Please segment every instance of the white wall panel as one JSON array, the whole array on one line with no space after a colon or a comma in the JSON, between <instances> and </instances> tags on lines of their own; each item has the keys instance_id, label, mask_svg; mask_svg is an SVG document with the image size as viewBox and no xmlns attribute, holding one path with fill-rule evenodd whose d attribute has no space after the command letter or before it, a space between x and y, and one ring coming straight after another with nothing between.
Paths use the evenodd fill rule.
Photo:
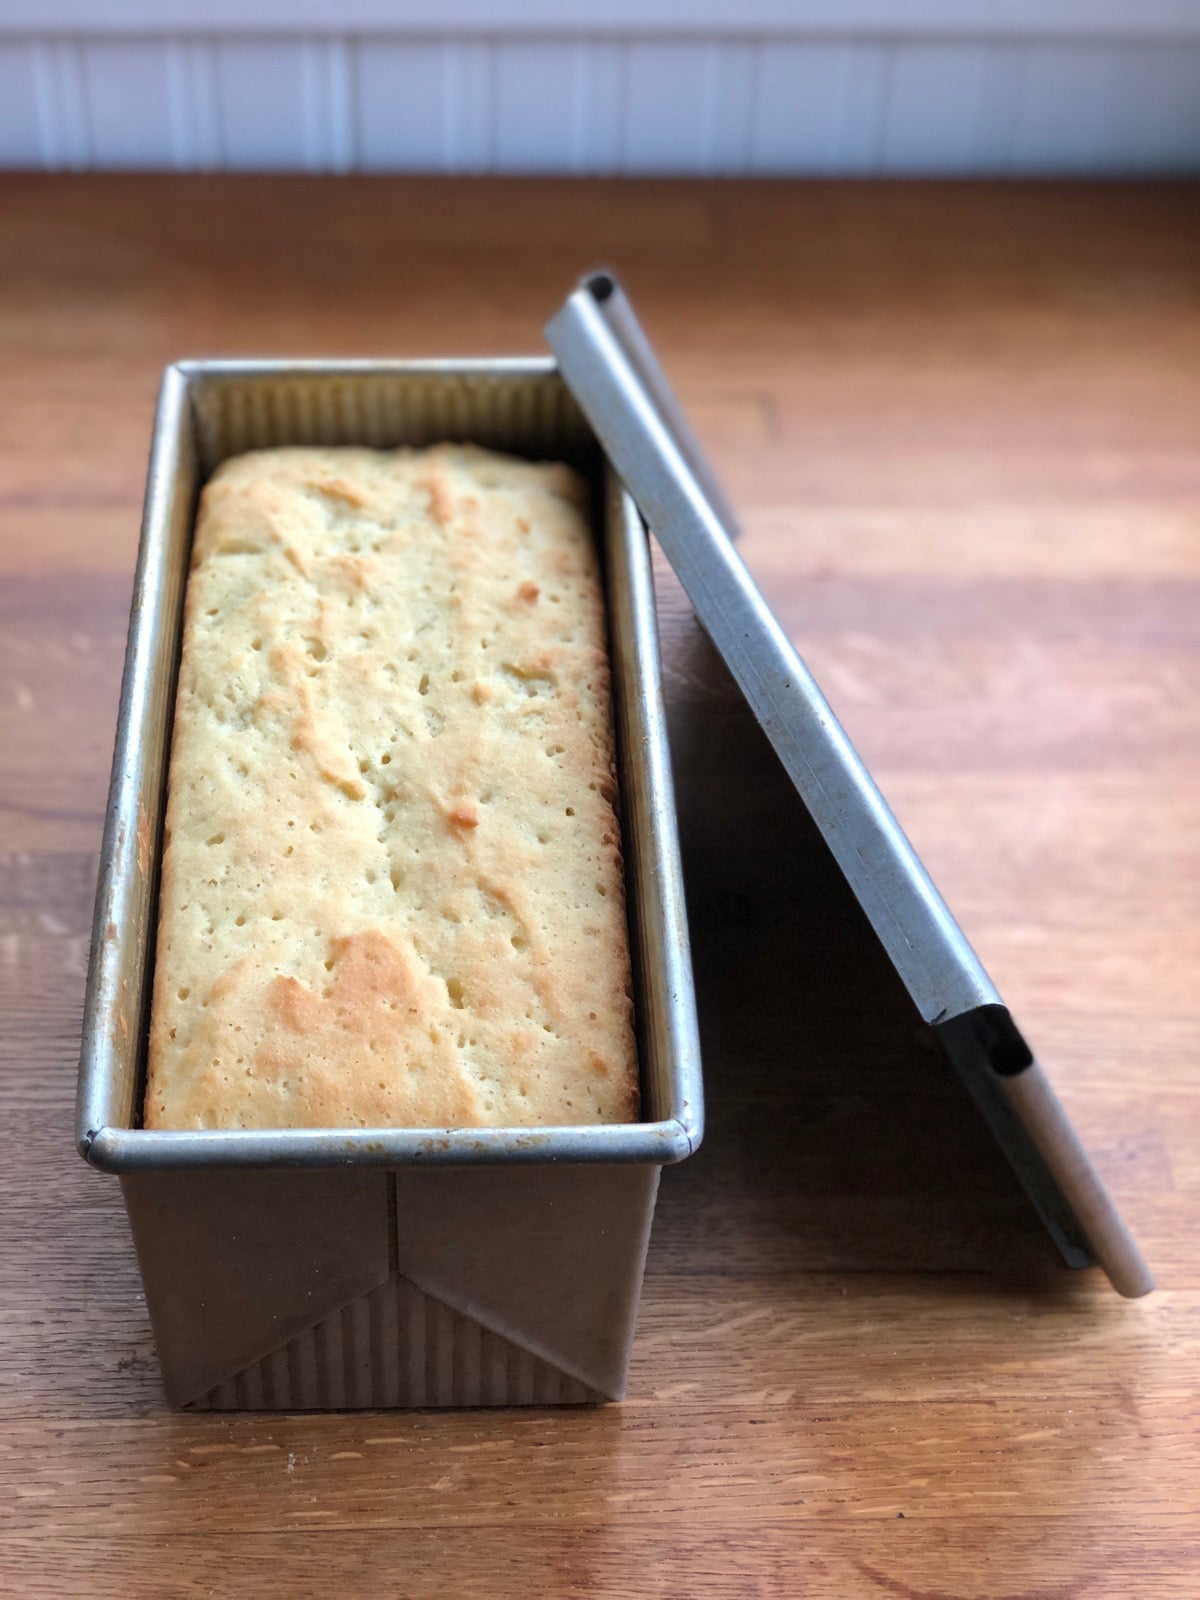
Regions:
<instances>
[{"instance_id":1,"label":"white wall panel","mask_svg":"<svg viewBox=\"0 0 1200 1600\"><path fill-rule=\"evenodd\" d=\"M847 49L842 70L833 159L834 170L869 175L882 168L883 145L894 45L875 42L855 43Z\"/></svg>"},{"instance_id":2,"label":"white wall panel","mask_svg":"<svg viewBox=\"0 0 1200 1600\"><path fill-rule=\"evenodd\" d=\"M1159 38L1041 37L920 34L898 25L893 34L710 31L538 35L528 27L486 36L457 31L403 37L332 32L218 33L6 32L0 15L0 165L55 168L134 167L462 172L908 174L1200 171L1200 0L1193 0L1197 24L1172 43Z\"/></svg>"},{"instance_id":3,"label":"white wall panel","mask_svg":"<svg viewBox=\"0 0 1200 1600\"><path fill-rule=\"evenodd\" d=\"M713 113L712 52L704 40L635 40L627 46L621 165L623 170L638 173L669 171L679 173L700 173L707 125Z\"/></svg>"},{"instance_id":4,"label":"white wall panel","mask_svg":"<svg viewBox=\"0 0 1200 1600\"><path fill-rule=\"evenodd\" d=\"M751 136L751 169L765 173L809 172L821 175L836 170L839 131L849 54L854 47L846 43L822 41L810 44L789 41L762 47L758 66L757 93Z\"/></svg>"},{"instance_id":5,"label":"white wall panel","mask_svg":"<svg viewBox=\"0 0 1200 1600\"><path fill-rule=\"evenodd\" d=\"M424 171L444 170L447 159L444 58L447 46L441 41L361 41L355 46L356 130L359 159L365 170L410 169Z\"/></svg>"},{"instance_id":6,"label":"white wall panel","mask_svg":"<svg viewBox=\"0 0 1200 1600\"><path fill-rule=\"evenodd\" d=\"M356 145L353 97L352 55L349 43L340 38L304 40L301 55L301 96L304 114L305 164L310 171L347 172L356 164Z\"/></svg>"},{"instance_id":7,"label":"white wall panel","mask_svg":"<svg viewBox=\"0 0 1200 1600\"><path fill-rule=\"evenodd\" d=\"M1200 48L1152 45L1138 47L1122 53L1125 99L1132 114L1127 156L1131 165L1152 169L1200 170Z\"/></svg>"},{"instance_id":8,"label":"white wall panel","mask_svg":"<svg viewBox=\"0 0 1200 1600\"><path fill-rule=\"evenodd\" d=\"M601 9L591 0L287 0L138 0L6 0L0 11L0 32L35 31L132 35L158 33L304 34L339 31L352 35L396 33L541 37L571 33L596 37L703 35L730 37L812 34L885 37L1036 38L1059 37L1175 39L1197 33L1196 0L962 0L608 0Z\"/></svg>"},{"instance_id":9,"label":"white wall panel","mask_svg":"<svg viewBox=\"0 0 1200 1600\"><path fill-rule=\"evenodd\" d=\"M88 40L80 50L91 163L108 168L137 168L155 164L163 150L172 147L171 87L167 56L159 41L131 40Z\"/></svg>"},{"instance_id":10,"label":"white wall panel","mask_svg":"<svg viewBox=\"0 0 1200 1600\"><path fill-rule=\"evenodd\" d=\"M576 80L578 87L571 156L571 170L582 173L611 173L619 170L625 141L626 52L623 43L588 40L576 42Z\"/></svg>"},{"instance_id":11,"label":"white wall panel","mask_svg":"<svg viewBox=\"0 0 1200 1600\"><path fill-rule=\"evenodd\" d=\"M51 168L84 169L94 163L88 126L81 45L75 39L52 37L32 40L37 121L45 164Z\"/></svg>"},{"instance_id":12,"label":"white wall panel","mask_svg":"<svg viewBox=\"0 0 1200 1600\"><path fill-rule=\"evenodd\" d=\"M166 42L164 49L171 113L171 164L182 170L211 170L221 166L223 154L221 131L216 46L208 39L181 39Z\"/></svg>"},{"instance_id":13,"label":"white wall panel","mask_svg":"<svg viewBox=\"0 0 1200 1600\"><path fill-rule=\"evenodd\" d=\"M28 40L0 41L0 165L34 167L42 164L44 154L41 133L33 46Z\"/></svg>"},{"instance_id":14,"label":"white wall panel","mask_svg":"<svg viewBox=\"0 0 1200 1600\"><path fill-rule=\"evenodd\" d=\"M575 43L561 40L545 42L508 41L497 46L494 59L494 165L500 170L519 173L556 172L575 168L577 149L575 110L579 90L580 54Z\"/></svg>"},{"instance_id":15,"label":"white wall panel","mask_svg":"<svg viewBox=\"0 0 1200 1600\"><path fill-rule=\"evenodd\" d=\"M456 39L443 46L443 110L445 166L450 173L480 174L488 172L493 166L494 100L494 47L485 41Z\"/></svg>"},{"instance_id":16,"label":"white wall panel","mask_svg":"<svg viewBox=\"0 0 1200 1600\"><path fill-rule=\"evenodd\" d=\"M916 174L969 172L988 151L985 130L989 124L998 132L997 121L990 106L995 77L988 69L992 46L921 41L903 45L892 52L881 142L881 163L888 171ZM992 148L999 146L993 133Z\"/></svg>"},{"instance_id":17,"label":"white wall panel","mask_svg":"<svg viewBox=\"0 0 1200 1600\"><path fill-rule=\"evenodd\" d=\"M1103 136L1104 125L1121 110L1115 98L1117 53L1102 44L1045 44L1028 53L1016 112L1011 153L1011 165L1022 171L1085 171L1110 162L1104 159Z\"/></svg>"},{"instance_id":18,"label":"white wall panel","mask_svg":"<svg viewBox=\"0 0 1200 1600\"><path fill-rule=\"evenodd\" d=\"M754 44L711 40L707 45L709 102L706 107L700 145L700 167L703 172L727 175L740 175L749 171L760 50Z\"/></svg>"},{"instance_id":19,"label":"white wall panel","mask_svg":"<svg viewBox=\"0 0 1200 1600\"><path fill-rule=\"evenodd\" d=\"M217 68L218 122L223 165L234 170L304 169L308 164L308 151L311 135L305 96L305 43L294 40L254 39L248 40L229 38L217 42Z\"/></svg>"}]
</instances>

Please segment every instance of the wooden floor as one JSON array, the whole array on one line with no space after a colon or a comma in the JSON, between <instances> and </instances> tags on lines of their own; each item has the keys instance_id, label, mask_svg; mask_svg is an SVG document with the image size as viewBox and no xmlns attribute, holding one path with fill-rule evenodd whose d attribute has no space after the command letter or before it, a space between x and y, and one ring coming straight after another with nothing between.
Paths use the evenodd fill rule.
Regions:
<instances>
[{"instance_id":1,"label":"wooden floor","mask_svg":"<svg viewBox=\"0 0 1200 1600\"><path fill-rule=\"evenodd\" d=\"M0 1593L15 1596L811 1597L922 1600L1196 1600L1200 1557L1200 192L1182 187L914 187L7 178L0 185ZM620 268L747 525L744 553L1045 1061L1160 1276L1160 1292L1137 1304L1057 1267L1019 1192L915 1022L763 744L668 582L662 609L709 1088L708 1142L664 1181L628 1401L593 1412L196 1417L166 1412L117 1188L73 1154L72 1100L91 905L153 397L161 365L185 353L424 354L538 350L540 326L580 269L604 261Z\"/></svg>"}]
</instances>

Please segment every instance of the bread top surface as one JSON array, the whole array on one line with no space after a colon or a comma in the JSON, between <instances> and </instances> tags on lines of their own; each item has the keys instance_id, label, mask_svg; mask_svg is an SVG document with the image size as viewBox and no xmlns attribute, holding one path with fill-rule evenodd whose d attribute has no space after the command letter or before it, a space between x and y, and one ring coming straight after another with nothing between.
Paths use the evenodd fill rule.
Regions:
<instances>
[{"instance_id":1,"label":"bread top surface","mask_svg":"<svg viewBox=\"0 0 1200 1600\"><path fill-rule=\"evenodd\" d=\"M145 1119L151 1128L540 1126L635 1120L638 1096L602 593L582 482L566 466L526 462L465 446L418 451L294 448L251 453L227 461L204 489L195 533L171 757Z\"/></svg>"}]
</instances>

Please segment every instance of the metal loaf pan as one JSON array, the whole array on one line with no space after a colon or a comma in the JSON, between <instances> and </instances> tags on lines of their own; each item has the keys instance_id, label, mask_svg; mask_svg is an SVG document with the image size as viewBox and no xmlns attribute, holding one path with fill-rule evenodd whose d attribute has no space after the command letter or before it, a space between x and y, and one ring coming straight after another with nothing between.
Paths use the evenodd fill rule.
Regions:
<instances>
[{"instance_id":1,"label":"metal loaf pan","mask_svg":"<svg viewBox=\"0 0 1200 1600\"><path fill-rule=\"evenodd\" d=\"M169 1399L176 1406L267 1409L580 1403L622 1395L660 1167L688 1156L702 1137L702 1095L690 959L663 709L648 546L642 524L550 358L409 362L184 362L166 370L156 417L102 856L85 1008L78 1102L78 1146L86 1160L121 1179ZM532 457L568 459L591 480L604 555L644 1121L639 1124L535 1129L148 1132L140 1126L162 816L186 573L198 489L222 459L247 449L297 443L396 445L462 439Z\"/></svg>"}]
</instances>

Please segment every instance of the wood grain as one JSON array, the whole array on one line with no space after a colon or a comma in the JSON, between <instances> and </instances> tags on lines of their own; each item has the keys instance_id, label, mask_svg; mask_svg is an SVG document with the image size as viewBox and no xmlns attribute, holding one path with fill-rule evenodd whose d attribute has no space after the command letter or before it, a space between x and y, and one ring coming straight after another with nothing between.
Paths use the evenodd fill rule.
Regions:
<instances>
[{"instance_id":1,"label":"wood grain","mask_svg":"<svg viewBox=\"0 0 1200 1600\"><path fill-rule=\"evenodd\" d=\"M908 1600L1190 1599L1200 1591L1200 1108L1195 1067L1200 1000L1200 195L1184 186L827 186L5 177L0 187L0 1105L6 1137L0 1180L0 1592L16 1596L203 1595L898 1597ZM744 552L1041 1054L1160 1275L1161 1291L1136 1305L1058 1267L1023 1198L912 1017L818 840L665 572L660 600L709 1089L710 1133L699 1156L665 1176L628 1403L585 1413L193 1417L166 1412L117 1189L72 1154L71 1107L92 894L154 388L162 364L185 353L418 354L536 350L540 326L579 270L604 260L620 269L746 521Z\"/></svg>"}]
</instances>

